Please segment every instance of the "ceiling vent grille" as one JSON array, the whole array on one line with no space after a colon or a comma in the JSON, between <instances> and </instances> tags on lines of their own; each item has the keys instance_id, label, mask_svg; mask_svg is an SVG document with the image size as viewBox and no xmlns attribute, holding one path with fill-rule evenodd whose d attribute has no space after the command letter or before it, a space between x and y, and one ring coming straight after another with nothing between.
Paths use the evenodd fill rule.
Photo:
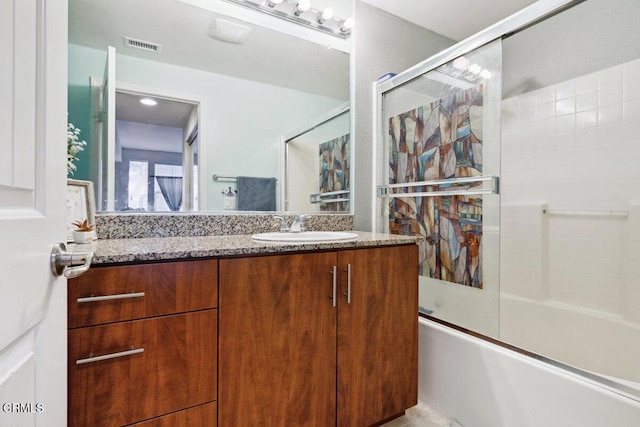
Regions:
<instances>
[{"instance_id":1,"label":"ceiling vent grille","mask_svg":"<svg viewBox=\"0 0 640 427\"><path fill-rule=\"evenodd\" d=\"M161 50L161 46L162 45L146 41L135 39L128 37L124 37L124 42L125 46L156 53L160 53Z\"/></svg>"}]
</instances>

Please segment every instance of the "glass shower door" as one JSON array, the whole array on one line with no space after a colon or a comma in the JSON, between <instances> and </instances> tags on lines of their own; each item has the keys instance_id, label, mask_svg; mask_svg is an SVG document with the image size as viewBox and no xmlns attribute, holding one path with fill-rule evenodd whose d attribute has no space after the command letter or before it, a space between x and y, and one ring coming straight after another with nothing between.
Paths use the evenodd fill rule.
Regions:
<instances>
[{"instance_id":1,"label":"glass shower door","mask_svg":"<svg viewBox=\"0 0 640 427\"><path fill-rule=\"evenodd\" d=\"M501 90L501 41L498 40L425 73L410 81L382 93L379 123L377 184L378 230L394 234L421 235L419 293L420 309L423 313L490 336L498 337L499 304L499 201Z\"/></svg>"}]
</instances>

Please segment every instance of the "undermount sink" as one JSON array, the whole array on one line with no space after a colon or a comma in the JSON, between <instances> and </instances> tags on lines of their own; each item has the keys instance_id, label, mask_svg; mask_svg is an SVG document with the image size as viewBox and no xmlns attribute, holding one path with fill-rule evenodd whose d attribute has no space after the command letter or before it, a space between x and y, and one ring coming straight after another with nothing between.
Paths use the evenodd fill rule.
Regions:
<instances>
[{"instance_id":1,"label":"undermount sink","mask_svg":"<svg viewBox=\"0 0 640 427\"><path fill-rule=\"evenodd\" d=\"M330 231L306 231L304 232L270 232L255 234L251 236L252 239L261 241L284 242L317 242L340 241L355 239L359 236L352 232Z\"/></svg>"}]
</instances>

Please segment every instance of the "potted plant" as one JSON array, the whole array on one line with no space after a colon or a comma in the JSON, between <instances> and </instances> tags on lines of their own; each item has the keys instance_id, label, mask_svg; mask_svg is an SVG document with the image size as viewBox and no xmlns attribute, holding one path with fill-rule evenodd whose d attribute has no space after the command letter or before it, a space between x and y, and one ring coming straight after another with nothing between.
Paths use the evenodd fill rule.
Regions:
<instances>
[{"instance_id":1,"label":"potted plant","mask_svg":"<svg viewBox=\"0 0 640 427\"><path fill-rule=\"evenodd\" d=\"M95 232L95 226L92 224L88 224L88 220L86 219L83 221L76 221L72 224L77 228L73 232L74 241L77 243L89 243L94 240Z\"/></svg>"},{"instance_id":2,"label":"potted plant","mask_svg":"<svg viewBox=\"0 0 640 427\"><path fill-rule=\"evenodd\" d=\"M73 175L76 168L74 162L79 159L75 156L81 151L83 151L87 144L86 141L79 141L79 135L81 130L73 125L72 123L68 123L67 128L67 175L69 176Z\"/></svg>"}]
</instances>

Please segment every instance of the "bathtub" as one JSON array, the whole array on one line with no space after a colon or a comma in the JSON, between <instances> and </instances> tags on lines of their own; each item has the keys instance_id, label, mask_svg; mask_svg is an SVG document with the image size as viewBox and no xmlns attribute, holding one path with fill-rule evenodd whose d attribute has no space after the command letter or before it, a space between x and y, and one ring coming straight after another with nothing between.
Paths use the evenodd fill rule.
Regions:
<instances>
[{"instance_id":1,"label":"bathtub","mask_svg":"<svg viewBox=\"0 0 640 427\"><path fill-rule=\"evenodd\" d=\"M621 316L609 315L605 313L555 302L542 302L502 293L500 297L500 340L565 363L603 376L640 390L640 326L624 321Z\"/></svg>"},{"instance_id":2,"label":"bathtub","mask_svg":"<svg viewBox=\"0 0 640 427\"><path fill-rule=\"evenodd\" d=\"M419 400L436 411L455 420L463 427L600 427L604 426L633 427L640 425L640 401L592 379L467 334L428 319L419 318Z\"/></svg>"}]
</instances>

